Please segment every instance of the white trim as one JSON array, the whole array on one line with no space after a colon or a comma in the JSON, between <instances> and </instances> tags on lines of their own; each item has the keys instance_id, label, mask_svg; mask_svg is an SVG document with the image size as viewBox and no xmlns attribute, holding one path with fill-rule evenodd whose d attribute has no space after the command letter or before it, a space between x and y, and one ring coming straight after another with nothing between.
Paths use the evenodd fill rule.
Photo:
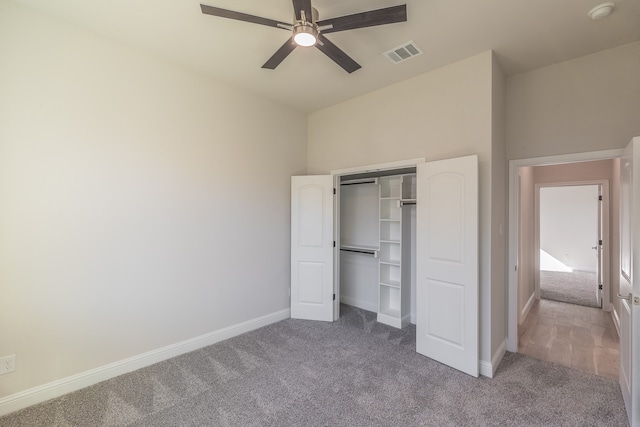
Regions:
<instances>
[{"instance_id":1,"label":"white trim","mask_svg":"<svg viewBox=\"0 0 640 427\"><path fill-rule=\"evenodd\" d=\"M623 149L613 149L600 151L541 157L509 160L509 201L509 222L508 251L509 255L508 264L508 322L507 351L517 352L518 303L518 275L517 271L518 241L518 202L519 198L518 177L519 168L525 166L538 166L543 165L618 158L623 154Z\"/></svg>"},{"instance_id":2,"label":"white trim","mask_svg":"<svg viewBox=\"0 0 640 427\"><path fill-rule=\"evenodd\" d=\"M521 325L524 321L529 313L534 303L538 300L536 297L535 293L532 293L530 297L522 311L518 320L518 325Z\"/></svg>"},{"instance_id":3,"label":"white trim","mask_svg":"<svg viewBox=\"0 0 640 427\"><path fill-rule=\"evenodd\" d=\"M490 363L481 359L480 364L480 374L492 379L498 367L506 352L507 345L507 341L505 338L502 342L493 356Z\"/></svg>"},{"instance_id":4,"label":"white trim","mask_svg":"<svg viewBox=\"0 0 640 427\"><path fill-rule=\"evenodd\" d=\"M377 313L378 309L377 303L370 303L346 296L340 296L340 300L347 305L351 306L376 313Z\"/></svg>"},{"instance_id":5,"label":"white trim","mask_svg":"<svg viewBox=\"0 0 640 427\"><path fill-rule=\"evenodd\" d=\"M614 307L611 313L612 315L614 325L618 335L619 338L620 336L620 319L617 311Z\"/></svg>"},{"instance_id":6,"label":"white trim","mask_svg":"<svg viewBox=\"0 0 640 427\"><path fill-rule=\"evenodd\" d=\"M336 170L332 170L330 173L333 175L346 175L358 173L374 172L386 170L400 169L406 167L413 167L421 163L425 163L425 158L418 158L414 159L410 159L397 161L378 164L361 166L342 169Z\"/></svg>"},{"instance_id":7,"label":"white trim","mask_svg":"<svg viewBox=\"0 0 640 427\"><path fill-rule=\"evenodd\" d=\"M277 322L290 317L290 309L285 309L264 316L253 319L196 337L99 367L10 395L0 399L0 416L19 410L109 379L210 345Z\"/></svg>"}]
</instances>

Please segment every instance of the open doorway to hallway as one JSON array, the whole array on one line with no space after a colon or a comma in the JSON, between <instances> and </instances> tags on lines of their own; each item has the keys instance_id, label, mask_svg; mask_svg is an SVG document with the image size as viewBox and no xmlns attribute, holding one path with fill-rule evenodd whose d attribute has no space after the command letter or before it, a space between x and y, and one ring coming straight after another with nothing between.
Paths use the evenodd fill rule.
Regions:
<instances>
[{"instance_id":1,"label":"open doorway to hallway","mask_svg":"<svg viewBox=\"0 0 640 427\"><path fill-rule=\"evenodd\" d=\"M603 198L608 202L610 195L617 191L616 168L616 158L596 161L526 166L518 168L518 244L516 269L517 283L516 302L517 318L516 330L517 342L516 351L540 359L550 361L595 374L617 379L619 359L619 345L617 327L611 315L611 295L618 288L610 272L609 264L618 263L618 223L608 219L618 215L617 199L604 209L601 218L603 237L597 232L598 211L595 207L584 221L593 223L592 230L582 234L589 234L583 243L577 236L560 236L561 232L577 224L583 209L578 209L570 215L571 225L557 223L557 218L547 222L544 217L545 212L540 210L545 200L545 188L550 187L589 186L595 191L594 199L598 201L598 186L603 189ZM593 279L585 297L597 307L572 304L576 302L567 297L557 301L545 298L545 290L546 271L552 270L546 262L556 263L556 270L586 270ZM571 206L579 206L577 196L564 194L551 197L551 203L561 211L569 212ZM556 242L545 241L544 223L551 224L551 233ZM579 259L592 257L596 263L598 254L604 262L589 266ZM581 250L569 248L560 244L577 244ZM573 287L568 295L576 298L578 290ZM599 270L603 272L602 280L596 279ZM603 284L602 295L598 293L598 284ZM568 201L563 208L558 200Z\"/></svg>"}]
</instances>

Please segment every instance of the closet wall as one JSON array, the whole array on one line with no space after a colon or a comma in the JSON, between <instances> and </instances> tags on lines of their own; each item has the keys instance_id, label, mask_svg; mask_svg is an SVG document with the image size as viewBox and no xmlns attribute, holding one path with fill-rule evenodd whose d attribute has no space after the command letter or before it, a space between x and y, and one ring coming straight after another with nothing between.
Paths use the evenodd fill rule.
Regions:
<instances>
[{"instance_id":1,"label":"closet wall","mask_svg":"<svg viewBox=\"0 0 640 427\"><path fill-rule=\"evenodd\" d=\"M346 304L374 312L378 312L378 297L377 293L378 271L378 261L376 254L379 244L378 222L379 196L379 187L376 179L372 179L365 183L342 184L340 190L340 301Z\"/></svg>"}]
</instances>

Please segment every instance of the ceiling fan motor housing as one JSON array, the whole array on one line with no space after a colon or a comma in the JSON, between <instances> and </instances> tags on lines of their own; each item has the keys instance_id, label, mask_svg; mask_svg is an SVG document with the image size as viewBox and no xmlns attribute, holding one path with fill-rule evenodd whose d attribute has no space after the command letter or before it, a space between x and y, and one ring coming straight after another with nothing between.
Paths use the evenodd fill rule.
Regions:
<instances>
[{"instance_id":1,"label":"ceiling fan motor housing","mask_svg":"<svg viewBox=\"0 0 640 427\"><path fill-rule=\"evenodd\" d=\"M300 11L303 17L303 19L299 20L296 19L295 13L294 11L294 16L293 21L297 23L298 22L303 21L303 20L310 23L314 23L318 21L319 19L319 14L318 10L314 7L311 8L312 11L312 15L310 20L309 17L306 17L304 11Z\"/></svg>"},{"instance_id":2,"label":"ceiling fan motor housing","mask_svg":"<svg viewBox=\"0 0 640 427\"><path fill-rule=\"evenodd\" d=\"M306 16L304 10L301 13L301 20L296 20L293 29L293 39L299 46L308 47L313 46L317 43L319 31L318 27L315 23L319 16L317 9L312 8L312 15L310 21Z\"/></svg>"}]
</instances>

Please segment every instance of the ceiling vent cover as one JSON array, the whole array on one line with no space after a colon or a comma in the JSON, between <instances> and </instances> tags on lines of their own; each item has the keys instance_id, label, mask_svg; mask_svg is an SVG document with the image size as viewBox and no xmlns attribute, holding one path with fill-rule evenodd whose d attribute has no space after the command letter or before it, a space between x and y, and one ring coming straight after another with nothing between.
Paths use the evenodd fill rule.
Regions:
<instances>
[{"instance_id":1,"label":"ceiling vent cover","mask_svg":"<svg viewBox=\"0 0 640 427\"><path fill-rule=\"evenodd\" d=\"M395 63L399 63L407 60L411 58L419 55L423 53L421 49L417 47L417 46L413 41L409 41L409 42L386 52L384 54L391 62Z\"/></svg>"}]
</instances>

